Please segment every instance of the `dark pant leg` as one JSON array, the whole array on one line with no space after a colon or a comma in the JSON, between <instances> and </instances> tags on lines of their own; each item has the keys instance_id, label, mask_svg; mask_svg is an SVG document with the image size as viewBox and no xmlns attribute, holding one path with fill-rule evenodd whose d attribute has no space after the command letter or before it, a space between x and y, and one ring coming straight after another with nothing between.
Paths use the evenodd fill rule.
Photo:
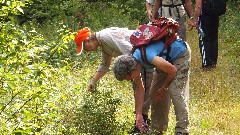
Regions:
<instances>
[{"instance_id":1,"label":"dark pant leg","mask_svg":"<svg viewBox=\"0 0 240 135\"><path fill-rule=\"evenodd\" d=\"M199 20L200 22L200 28L203 30L204 36L202 35L200 35L199 39L199 43L200 51L202 58L202 67L207 67L218 64L217 63L218 53L218 31L219 21L219 17L212 17L204 15L201 15Z\"/></svg>"}]
</instances>

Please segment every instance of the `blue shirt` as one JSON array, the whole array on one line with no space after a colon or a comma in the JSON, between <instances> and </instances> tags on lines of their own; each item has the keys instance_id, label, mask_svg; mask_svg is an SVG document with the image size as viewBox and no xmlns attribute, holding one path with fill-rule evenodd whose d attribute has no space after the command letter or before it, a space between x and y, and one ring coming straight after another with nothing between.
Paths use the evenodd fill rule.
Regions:
<instances>
[{"instance_id":1,"label":"blue shirt","mask_svg":"<svg viewBox=\"0 0 240 135\"><path fill-rule=\"evenodd\" d=\"M164 47L164 43L161 41L157 41L155 42L150 44L146 46L146 56L149 63L152 63L153 58L156 56L157 56L163 51ZM186 43L181 39L177 39L177 40L173 42L170 46L171 46L171 50L169 54L170 57L172 62L180 55L185 52L186 48ZM154 65L150 64L144 63L142 59L141 52L139 48L137 48L133 54L133 55L139 63L140 62L146 69L150 69L155 67ZM162 58L166 60L166 56L161 56ZM164 50L164 52L167 52L167 50Z\"/></svg>"}]
</instances>

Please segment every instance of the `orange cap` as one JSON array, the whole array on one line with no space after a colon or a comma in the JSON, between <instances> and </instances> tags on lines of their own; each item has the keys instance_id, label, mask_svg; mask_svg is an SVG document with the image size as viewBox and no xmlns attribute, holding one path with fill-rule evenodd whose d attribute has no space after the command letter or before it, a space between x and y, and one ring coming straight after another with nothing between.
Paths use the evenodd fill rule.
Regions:
<instances>
[{"instance_id":1,"label":"orange cap","mask_svg":"<svg viewBox=\"0 0 240 135\"><path fill-rule=\"evenodd\" d=\"M78 30L76 35L75 36L75 41L77 48L77 54L80 55L83 49L83 43L91 34L91 32L89 28L87 27L84 28L79 30Z\"/></svg>"}]
</instances>

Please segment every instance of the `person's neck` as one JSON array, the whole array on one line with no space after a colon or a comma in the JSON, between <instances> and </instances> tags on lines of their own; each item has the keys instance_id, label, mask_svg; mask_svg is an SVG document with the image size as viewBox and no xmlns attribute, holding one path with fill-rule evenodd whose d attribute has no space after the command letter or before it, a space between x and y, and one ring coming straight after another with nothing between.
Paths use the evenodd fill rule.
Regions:
<instances>
[{"instance_id":1,"label":"person's neck","mask_svg":"<svg viewBox=\"0 0 240 135\"><path fill-rule=\"evenodd\" d=\"M95 45L96 45L96 49L98 46L101 46L99 42L98 41L97 36L96 38L96 33L93 33Z\"/></svg>"}]
</instances>

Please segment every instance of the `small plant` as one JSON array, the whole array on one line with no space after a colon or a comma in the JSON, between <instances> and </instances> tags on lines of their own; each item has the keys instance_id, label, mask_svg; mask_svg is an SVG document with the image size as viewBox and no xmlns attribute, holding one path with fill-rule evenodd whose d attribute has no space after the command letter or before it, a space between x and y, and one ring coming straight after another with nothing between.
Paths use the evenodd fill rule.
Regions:
<instances>
[{"instance_id":1,"label":"small plant","mask_svg":"<svg viewBox=\"0 0 240 135\"><path fill-rule=\"evenodd\" d=\"M112 90L109 88L100 87L105 90L97 91L93 92L95 93L89 93L91 92L82 93L84 94L82 102L78 105L77 106L74 110L73 116L70 118L72 119L71 123L74 124L75 129L78 133L83 134L90 134L107 135L116 134L121 127L120 128L120 124L116 119L116 115L117 109L121 102L119 98L115 98L114 99ZM66 131L67 134L71 131ZM69 129L71 128L73 127L69 127Z\"/></svg>"}]
</instances>

